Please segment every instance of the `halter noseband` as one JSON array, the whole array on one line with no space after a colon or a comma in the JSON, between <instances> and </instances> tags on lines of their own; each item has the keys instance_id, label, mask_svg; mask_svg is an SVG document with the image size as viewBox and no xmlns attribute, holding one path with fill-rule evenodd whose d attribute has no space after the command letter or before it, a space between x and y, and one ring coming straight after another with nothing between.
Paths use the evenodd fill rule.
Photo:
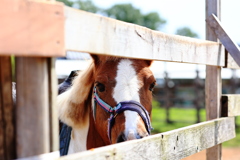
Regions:
<instances>
[{"instance_id":1,"label":"halter noseband","mask_svg":"<svg viewBox=\"0 0 240 160\"><path fill-rule=\"evenodd\" d=\"M110 142L111 140L111 130L114 124L116 116L120 113L125 111L128 110L137 112L140 116L144 122L146 128L149 135L150 135L152 129L149 115L147 111L139 102L135 101L126 101L120 102L115 106L113 107L108 104L101 99L98 95L96 91L96 87L94 87L94 110L93 108L94 119L96 116L96 103L98 103L106 112L110 113L110 117L108 120L108 135Z\"/></svg>"}]
</instances>

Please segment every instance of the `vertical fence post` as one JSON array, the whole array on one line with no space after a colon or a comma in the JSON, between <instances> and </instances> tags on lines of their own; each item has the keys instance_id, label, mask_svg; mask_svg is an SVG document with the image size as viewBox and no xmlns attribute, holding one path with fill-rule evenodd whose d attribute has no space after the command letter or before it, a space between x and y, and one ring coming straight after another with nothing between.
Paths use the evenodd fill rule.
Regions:
<instances>
[{"instance_id":1,"label":"vertical fence post","mask_svg":"<svg viewBox=\"0 0 240 160\"><path fill-rule=\"evenodd\" d=\"M58 91L57 86L57 78L55 68L55 58L48 58L48 73L49 77L48 81L49 87L49 107L50 129L50 150L51 152L59 150L59 124L57 112L56 107L56 98L58 93L56 92Z\"/></svg>"},{"instance_id":2,"label":"vertical fence post","mask_svg":"<svg viewBox=\"0 0 240 160\"><path fill-rule=\"evenodd\" d=\"M196 73L196 79L195 77L193 84L194 82L193 86L196 97L195 95L194 99L194 103L196 111L196 123L200 123L201 121L200 111L201 107L202 104L200 103L202 102L201 99L203 98L201 93L202 93L203 88L202 87L201 80L199 76L199 71L197 68Z\"/></svg>"},{"instance_id":3,"label":"vertical fence post","mask_svg":"<svg viewBox=\"0 0 240 160\"><path fill-rule=\"evenodd\" d=\"M206 70L205 92L206 98L205 96L206 104L207 120L215 119L220 117L220 100L222 91L221 88L222 83L221 80L221 68L219 67L208 66L207 65ZM206 18L212 14L215 14L220 20L220 4L221 0L206 0ZM207 160L221 160L221 144L220 144L208 149L207 148L206 157L207 155ZM209 40L213 41L217 41L217 37L213 31L206 25L206 39Z\"/></svg>"},{"instance_id":4,"label":"vertical fence post","mask_svg":"<svg viewBox=\"0 0 240 160\"><path fill-rule=\"evenodd\" d=\"M49 120L49 97L48 82L49 78L48 75L48 71L47 58L25 57L17 57L16 60L16 71L17 93L16 121L16 131L17 157L20 158L27 157L49 152L50 150L50 143Z\"/></svg>"},{"instance_id":5,"label":"vertical fence post","mask_svg":"<svg viewBox=\"0 0 240 160\"><path fill-rule=\"evenodd\" d=\"M169 73L165 72L164 85L164 93L165 95L164 104L166 112L166 123L169 124L171 123L170 116L170 112L171 102L170 98L171 100L170 93L170 88L168 82L169 84L169 79L168 74Z\"/></svg>"},{"instance_id":6,"label":"vertical fence post","mask_svg":"<svg viewBox=\"0 0 240 160\"><path fill-rule=\"evenodd\" d=\"M0 59L0 159L9 160L14 159L15 157L15 140L14 115L14 110L12 96L12 75L11 68L12 70L10 56L1 56Z\"/></svg>"}]
</instances>

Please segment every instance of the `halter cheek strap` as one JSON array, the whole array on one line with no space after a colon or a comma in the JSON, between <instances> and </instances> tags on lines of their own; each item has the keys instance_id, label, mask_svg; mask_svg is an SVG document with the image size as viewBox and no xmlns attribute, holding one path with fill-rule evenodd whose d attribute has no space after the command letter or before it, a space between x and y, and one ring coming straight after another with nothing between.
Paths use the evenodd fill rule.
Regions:
<instances>
[{"instance_id":1,"label":"halter cheek strap","mask_svg":"<svg viewBox=\"0 0 240 160\"><path fill-rule=\"evenodd\" d=\"M110 142L111 140L111 130L115 122L115 119L118 114L123 112L127 110L133 111L138 113L142 119L144 123L148 133L150 135L152 129L149 114L145 108L138 102L134 101L124 101L119 103L114 107L112 107L101 99L98 95L96 91L96 87L94 87L94 107L93 111L94 115L94 120L96 116L96 103L107 112L110 113L110 117L108 120L108 135Z\"/></svg>"},{"instance_id":2,"label":"halter cheek strap","mask_svg":"<svg viewBox=\"0 0 240 160\"><path fill-rule=\"evenodd\" d=\"M112 107L102 100L98 95L96 91L96 86L94 89L94 98L95 102L97 102L105 111L109 113L113 113L121 107L121 104L119 104L114 107Z\"/></svg>"}]
</instances>

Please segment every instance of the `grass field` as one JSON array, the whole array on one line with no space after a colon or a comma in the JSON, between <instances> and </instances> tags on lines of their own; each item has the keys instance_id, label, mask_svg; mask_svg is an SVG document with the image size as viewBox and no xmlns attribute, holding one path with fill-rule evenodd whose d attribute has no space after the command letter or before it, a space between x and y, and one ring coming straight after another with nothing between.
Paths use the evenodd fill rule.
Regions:
<instances>
[{"instance_id":1,"label":"grass field","mask_svg":"<svg viewBox=\"0 0 240 160\"><path fill-rule=\"evenodd\" d=\"M166 116L165 111L166 113L165 109L161 108L157 102L155 101L153 102L152 119L152 125L154 129L152 132L153 134L156 133L164 132L175 129L191 125L196 123L196 110L191 108L187 109L181 108L171 108L170 111L170 120L174 122L168 125L165 121ZM237 127L236 132L236 138L233 139L229 141L223 143L223 147L240 147L240 127ZM202 109L200 113L201 117L201 121L205 121L206 120L205 116L206 117L205 109ZM237 118L237 125L240 126L240 118Z\"/></svg>"}]
</instances>

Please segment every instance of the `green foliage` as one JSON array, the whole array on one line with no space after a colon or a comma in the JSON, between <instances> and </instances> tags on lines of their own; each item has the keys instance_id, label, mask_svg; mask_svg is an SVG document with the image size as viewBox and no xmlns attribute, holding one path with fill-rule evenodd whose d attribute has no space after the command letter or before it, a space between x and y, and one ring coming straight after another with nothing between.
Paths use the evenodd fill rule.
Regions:
<instances>
[{"instance_id":1,"label":"green foliage","mask_svg":"<svg viewBox=\"0 0 240 160\"><path fill-rule=\"evenodd\" d=\"M140 25L156 30L163 26L166 22L164 19L160 18L159 14L156 12L151 12L145 15L141 13L141 11L133 6L132 4L117 4L108 9L104 10L107 16L123 21Z\"/></svg>"},{"instance_id":2,"label":"green foliage","mask_svg":"<svg viewBox=\"0 0 240 160\"><path fill-rule=\"evenodd\" d=\"M196 110L192 108L187 109L183 108L171 108L170 111L170 120L174 121L172 122L174 123L168 124L165 122L166 114L165 109L161 107L158 106L160 106L158 102L154 101L153 100L152 120L152 125L154 129L152 132L152 134L154 134L168 131L184 127L195 124L196 120ZM240 128L239 126L236 130L236 138L233 139L229 141L224 142L223 145L225 147L240 147L239 140L240 142ZM206 116L205 109L203 109L200 111L201 121L206 121ZM238 116L237 122L236 120L238 127L240 124L240 119Z\"/></svg>"},{"instance_id":3,"label":"green foliage","mask_svg":"<svg viewBox=\"0 0 240 160\"><path fill-rule=\"evenodd\" d=\"M166 22L166 20L162 19L157 12L151 12L143 16L144 22L143 26L156 30L158 29L162 29L161 28Z\"/></svg>"},{"instance_id":4,"label":"green foliage","mask_svg":"<svg viewBox=\"0 0 240 160\"><path fill-rule=\"evenodd\" d=\"M14 81L16 81L15 78L15 56L11 56L11 60L12 72L12 81L16 82Z\"/></svg>"},{"instance_id":5,"label":"green foliage","mask_svg":"<svg viewBox=\"0 0 240 160\"><path fill-rule=\"evenodd\" d=\"M102 10L96 6L95 5L91 0L77 0L76 2L75 0L75 4L79 7L76 7L82 10L94 13L99 12L97 11Z\"/></svg>"},{"instance_id":6,"label":"green foliage","mask_svg":"<svg viewBox=\"0 0 240 160\"><path fill-rule=\"evenodd\" d=\"M67 6L72 7L74 3L75 2L73 2L69 0L58 0L56 1L62 2Z\"/></svg>"},{"instance_id":7,"label":"green foliage","mask_svg":"<svg viewBox=\"0 0 240 160\"><path fill-rule=\"evenodd\" d=\"M75 8L90 12L95 13L101 10L99 7L95 6L95 4L90 0L58 0L56 1L62 2L67 6L71 7L75 7Z\"/></svg>"},{"instance_id":8,"label":"green foliage","mask_svg":"<svg viewBox=\"0 0 240 160\"><path fill-rule=\"evenodd\" d=\"M175 34L185 36L194 38L198 38L199 36L189 28L187 27L183 27L178 29L177 30Z\"/></svg>"},{"instance_id":9,"label":"green foliage","mask_svg":"<svg viewBox=\"0 0 240 160\"><path fill-rule=\"evenodd\" d=\"M107 9L102 9L98 7L90 0L57 0L64 3L65 5L90 12L96 13L99 12L110 17L123 21L140 25L144 26L151 29L156 30L160 29L166 22L163 18L161 18L157 12L151 12L146 14L142 14L140 10L140 9L135 8L132 4L117 4Z\"/></svg>"},{"instance_id":10,"label":"green foliage","mask_svg":"<svg viewBox=\"0 0 240 160\"><path fill-rule=\"evenodd\" d=\"M123 21L131 23L140 24L142 23L143 19L142 19L140 10L133 7L132 4L116 4L110 8L105 10L105 12L107 15L107 16Z\"/></svg>"}]
</instances>

